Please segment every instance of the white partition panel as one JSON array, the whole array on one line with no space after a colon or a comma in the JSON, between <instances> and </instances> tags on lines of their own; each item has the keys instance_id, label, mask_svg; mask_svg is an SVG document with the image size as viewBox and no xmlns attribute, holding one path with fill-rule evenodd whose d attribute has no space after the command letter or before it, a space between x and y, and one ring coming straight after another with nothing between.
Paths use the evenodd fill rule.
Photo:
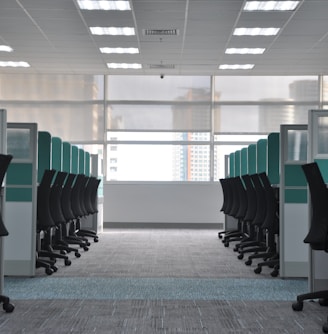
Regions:
<instances>
[{"instance_id":1,"label":"white partition panel","mask_svg":"<svg viewBox=\"0 0 328 334\"><path fill-rule=\"evenodd\" d=\"M308 162L317 161L323 174L324 179L328 184L328 169L327 171L328 163L328 110L309 110L309 137L308 158ZM328 289L328 254L323 251L312 251L310 248L310 281L309 279L310 287L310 291L315 291L324 289ZM312 204L309 198L309 206ZM310 223L310 215L309 217L309 225Z\"/></svg>"},{"instance_id":2,"label":"white partition panel","mask_svg":"<svg viewBox=\"0 0 328 334\"><path fill-rule=\"evenodd\" d=\"M306 162L307 142L307 125L281 125L280 132L280 152L281 156L280 163L280 227L280 277L308 277L309 272L308 267L308 247L304 244L303 240L308 230L308 220L307 187L305 178L300 166Z\"/></svg>"},{"instance_id":3,"label":"white partition panel","mask_svg":"<svg viewBox=\"0 0 328 334\"><path fill-rule=\"evenodd\" d=\"M35 276L36 246L36 224L37 218L36 214L37 196L37 124L33 123L7 123L7 149L8 153L13 155L13 159L7 173L6 194L6 208L5 219L9 233L4 242L5 249L4 270L6 275L25 276Z\"/></svg>"}]
</instances>

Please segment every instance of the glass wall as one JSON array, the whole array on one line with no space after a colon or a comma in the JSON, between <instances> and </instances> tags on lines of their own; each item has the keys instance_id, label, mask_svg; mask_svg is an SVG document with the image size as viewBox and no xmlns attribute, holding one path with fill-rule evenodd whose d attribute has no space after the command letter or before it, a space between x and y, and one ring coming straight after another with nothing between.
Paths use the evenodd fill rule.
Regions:
<instances>
[{"instance_id":1,"label":"glass wall","mask_svg":"<svg viewBox=\"0 0 328 334\"><path fill-rule=\"evenodd\" d=\"M280 131L280 124L306 124L308 120L308 109L328 108L328 77L306 76L292 77L276 76L272 77L230 76L166 76L162 79L158 76L48 75L25 75L0 75L0 108L6 109L8 122L36 122L40 131L48 131L53 135L71 143L88 147L91 152L99 154L103 157L103 171L109 181L212 181L224 176L224 160L226 155L250 144L271 132Z\"/></svg>"}]
</instances>

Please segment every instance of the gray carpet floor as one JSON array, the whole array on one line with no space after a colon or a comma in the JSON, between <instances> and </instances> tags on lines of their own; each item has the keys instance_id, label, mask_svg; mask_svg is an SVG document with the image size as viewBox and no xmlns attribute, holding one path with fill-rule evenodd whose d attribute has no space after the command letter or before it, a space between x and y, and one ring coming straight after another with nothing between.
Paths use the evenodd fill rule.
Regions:
<instances>
[{"instance_id":1,"label":"gray carpet floor","mask_svg":"<svg viewBox=\"0 0 328 334\"><path fill-rule=\"evenodd\" d=\"M15 305L13 313L0 312L0 333L61 333L128 333L148 334L153 333L304 333L322 333L322 326L328 316L328 309L312 301L306 302L302 312L293 312L291 305L297 295L307 291L307 281L303 279L289 280L271 277L269 268L264 268L260 275L254 273L256 261L250 266L246 266L243 261L237 259L232 245L226 249L218 238L216 230L176 229L110 229L101 234L98 243L92 243L88 252L81 251L82 256L78 258L70 254L71 266L65 266L63 261L57 260L58 271L49 277L41 267L37 269L36 278L5 277L4 291Z\"/></svg>"}]
</instances>

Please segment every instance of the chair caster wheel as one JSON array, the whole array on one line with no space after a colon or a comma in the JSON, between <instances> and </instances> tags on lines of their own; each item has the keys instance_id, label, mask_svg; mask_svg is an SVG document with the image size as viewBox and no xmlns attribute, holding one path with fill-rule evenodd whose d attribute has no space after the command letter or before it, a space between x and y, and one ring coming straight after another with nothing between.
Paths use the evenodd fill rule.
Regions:
<instances>
[{"instance_id":1,"label":"chair caster wheel","mask_svg":"<svg viewBox=\"0 0 328 334\"><path fill-rule=\"evenodd\" d=\"M13 304L9 303L4 303L3 305L3 309L6 313L10 313L13 312L13 311L15 307Z\"/></svg>"},{"instance_id":2,"label":"chair caster wheel","mask_svg":"<svg viewBox=\"0 0 328 334\"><path fill-rule=\"evenodd\" d=\"M221 239L222 239L222 236L219 232L218 234L218 238Z\"/></svg>"},{"instance_id":3,"label":"chair caster wheel","mask_svg":"<svg viewBox=\"0 0 328 334\"><path fill-rule=\"evenodd\" d=\"M47 275L52 275L54 272L54 270L50 268L46 268L45 271Z\"/></svg>"},{"instance_id":4,"label":"chair caster wheel","mask_svg":"<svg viewBox=\"0 0 328 334\"><path fill-rule=\"evenodd\" d=\"M62 251L61 249L60 254L65 255L67 254L67 251L63 250Z\"/></svg>"},{"instance_id":5,"label":"chair caster wheel","mask_svg":"<svg viewBox=\"0 0 328 334\"><path fill-rule=\"evenodd\" d=\"M65 262L65 266L70 266L71 265L71 261L69 259L65 259L64 264Z\"/></svg>"},{"instance_id":6,"label":"chair caster wheel","mask_svg":"<svg viewBox=\"0 0 328 334\"><path fill-rule=\"evenodd\" d=\"M328 306L328 299L322 298L320 299L319 300L319 304L322 306Z\"/></svg>"},{"instance_id":7,"label":"chair caster wheel","mask_svg":"<svg viewBox=\"0 0 328 334\"><path fill-rule=\"evenodd\" d=\"M79 252L75 252L75 256L78 258L82 256L81 255Z\"/></svg>"},{"instance_id":8,"label":"chair caster wheel","mask_svg":"<svg viewBox=\"0 0 328 334\"><path fill-rule=\"evenodd\" d=\"M323 325L322 330L324 333L328 333L328 322L327 322Z\"/></svg>"},{"instance_id":9,"label":"chair caster wheel","mask_svg":"<svg viewBox=\"0 0 328 334\"><path fill-rule=\"evenodd\" d=\"M53 272L57 272L58 271L58 267L54 265L52 265L51 268L53 271Z\"/></svg>"},{"instance_id":10,"label":"chair caster wheel","mask_svg":"<svg viewBox=\"0 0 328 334\"><path fill-rule=\"evenodd\" d=\"M301 301L297 301L292 304L292 309L295 311L302 311L303 307L303 302Z\"/></svg>"},{"instance_id":11,"label":"chair caster wheel","mask_svg":"<svg viewBox=\"0 0 328 334\"><path fill-rule=\"evenodd\" d=\"M95 237L94 240L94 242L99 242L99 241L98 237Z\"/></svg>"},{"instance_id":12,"label":"chair caster wheel","mask_svg":"<svg viewBox=\"0 0 328 334\"><path fill-rule=\"evenodd\" d=\"M242 253L240 254L236 257L240 260L242 260L244 258L244 254Z\"/></svg>"},{"instance_id":13,"label":"chair caster wheel","mask_svg":"<svg viewBox=\"0 0 328 334\"><path fill-rule=\"evenodd\" d=\"M86 242L86 245L89 246L91 245L90 242Z\"/></svg>"},{"instance_id":14,"label":"chair caster wheel","mask_svg":"<svg viewBox=\"0 0 328 334\"><path fill-rule=\"evenodd\" d=\"M261 267L256 267L258 268L254 269L254 273L259 274L261 273L262 269Z\"/></svg>"},{"instance_id":15,"label":"chair caster wheel","mask_svg":"<svg viewBox=\"0 0 328 334\"><path fill-rule=\"evenodd\" d=\"M248 259L249 260L245 261L245 265L250 266L252 264L252 260Z\"/></svg>"},{"instance_id":16,"label":"chair caster wheel","mask_svg":"<svg viewBox=\"0 0 328 334\"><path fill-rule=\"evenodd\" d=\"M229 242L225 242L224 245L225 247L229 247Z\"/></svg>"},{"instance_id":17,"label":"chair caster wheel","mask_svg":"<svg viewBox=\"0 0 328 334\"><path fill-rule=\"evenodd\" d=\"M84 251L88 251L90 249L86 246L83 247Z\"/></svg>"},{"instance_id":18,"label":"chair caster wheel","mask_svg":"<svg viewBox=\"0 0 328 334\"><path fill-rule=\"evenodd\" d=\"M274 270L271 272L271 276L273 277L277 277L279 273L278 270Z\"/></svg>"}]
</instances>

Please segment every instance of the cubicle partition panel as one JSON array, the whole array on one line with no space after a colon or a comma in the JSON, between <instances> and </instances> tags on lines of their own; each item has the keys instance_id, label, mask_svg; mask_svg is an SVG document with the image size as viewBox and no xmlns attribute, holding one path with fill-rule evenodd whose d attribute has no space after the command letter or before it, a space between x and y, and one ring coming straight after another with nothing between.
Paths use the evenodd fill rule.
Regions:
<instances>
[{"instance_id":1,"label":"cubicle partition panel","mask_svg":"<svg viewBox=\"0 0 328 334\"><path fill-rule=\"evenodd\" d=\"M236 151L235 152L235 158L234 163L235 161L234 173L235 171L234 176L240 176L241 174L241 152L242 151L238 150Z\"/></svg>"},{"instance_id":2,"label":"cubicle partition panel","mask_svg":"<svg viewBox=\"0 0 328 334\"><path fill-rule=\"evenodd\" d=\"M256 144L250 144L247 149L247 154L248 172L250 174L255 174L257 170L256 163Z\"/></svg>"},{"instance_id":3,"label":"cubicle partition panel","mask_svg":"<svg viewBox=\"0 0 328 334\"><path fill-rule=\"evenodd\" d=\"M242 148L241 151L241 175L249 174L248 173L248 152L247 148Z\"/></svg>"},{"instance_id":4,"label":"cubicle partition panel","mask_svg":"<svg viewBox=\"0 0 328 334\"><path fill-rule=\"evenodd\" d=\"M267 174L270 181L272 185L278 185L280 181L280 163L279 165L280 157L280 134L278 133L271 133L268 135L267 142Z\"/></svg>"},{"instance_id":5,"label":"cubicle partition panel","mask_svg":"<svg viewBox=\"0 0 328 334\"><path fill-rule=\"evenodd\" d=\"M51 151L52 139L50 133L48 132L39 131L38 134L38 174L37 179L39 184L43 176L45 170L47 170L51 169Z\"/></svg>"},{"instance_id":6,"label":"cubicle partition panel","mask_svg":"<svg viewBox=\"0 0 328 334\"><path fill-rule=\"evenodd\" d=\"M78 174L79 172L79 150L77 146L72 146L71 149L71 172L75 174Z\"/></svg>"},{"instance_id":7,"label":"cubicle partition panel","mask_svg":"<svg viewBox=\"0 0 328 334\"><path fill-rule=\"evenodd\" d=\"M261 139L257 141L256 148L256 172L258 173L265 172L266 174L267 170L267 139Z\"/></svg>"},{"instance_id":8,"label":"cubicle partition panel","mask_svg":"<svg viewBox=\"0 0 328 334\"><path fill-rule=\"evenodd\" d=\"M280 277L308 277L308 248L303 241L308 231L308 210L307 183L301 165L306 163L306 156L303 155L307 148L307 133L308 129L307 125L281 125L280 129L281 141L280 147L281 151L280 166L281 169L280 196Z\"/></svg>"},{"instance_id":9,"label":"cubicle partition panel","mask_svg":"<svg viewBox=\"0 0 328 334\"><path fill-rule=\"evenodd\" d=\"M78 151L78 173L81 174L85 174L85 156L84 152L85 153L83 149L79 148Z\"/></svg>"},{"instance_id":10,"label":"cubicle partition panel","mask_svg":"<svg viewBox=\"0 0 328 334\"><path fill-rule=\"evenodd\" d=\"M7 123L7 152L13 155L13 159L7 171L6 196L6 206L5 219L9 235L4 241L4 271L6 275L25 276L35 276L36 246L36 218L37 178L37 143L38 139L37 124L33 123Z\"/></svg>"},{"instance_id":11,"label":"cubicle partition panel","mask_svg":"<svg viewBox=\"0 0 328 334\"><path fill-rule=\"evenodd\" d=\"M70 173L71 171L71 144L67 142L63 142L62 153L62 170L65 172Z\"/></svg>"},{"instance_id":12,"label":"cubicle partition panel","mask_svg":"<svg viewBox=\"0 0 328 334\"><path fill-rule=\"evenodd\" d=\"M98 213L95 215L93 215L92 228L99 233L103 232L103 202L104 204L103 197L103 184L102 169L102 165L101 167L102 162L98 155L99 154L91 154L90 157L90 174L95 177L102 180L99 185L98 190L97 203Z\"/></svg>"},{"instance_id":13,"label":"cubicle partition panel","mask_svg":"<svg viewBox=\"0 0 328 334\"><path fill-rule=\"evenodd\" d=\"M229 177L234 177L235 175L235 154L234 152L229 154Z\"/></svg>"},{"instance_id":14,"label":"cubicle partition panel","mask_svg":"<svg viewBox=\"0 0 328 334\"><path fill-rule=\"evenodd\" d=\"M316 161L318 164L323 177L326 183L328 183L328 110L309 110L309 119L308 158L308 162ZM309 246L310 257L309 255L310 269L310 274L309 285L310 291L326 290L328 286L328 254L323 251L312 251ZM311 199L309 195L309 212L311 212ZM310 215L308 215L308 226L310 226Z\"/></svg>"},{"instance_id":15,"label":"cubicle partition panel","mask_svg":"<svg viewBox=\"0 0 328 334\"><path fill-rule=\"evenodd\" d=\"M57 171L62 171L62 141L61 139L57 137L53 137L52 139L51 154L52 157L51 162L51 169L53 169Z\"/></svg>"}]
</instances>

